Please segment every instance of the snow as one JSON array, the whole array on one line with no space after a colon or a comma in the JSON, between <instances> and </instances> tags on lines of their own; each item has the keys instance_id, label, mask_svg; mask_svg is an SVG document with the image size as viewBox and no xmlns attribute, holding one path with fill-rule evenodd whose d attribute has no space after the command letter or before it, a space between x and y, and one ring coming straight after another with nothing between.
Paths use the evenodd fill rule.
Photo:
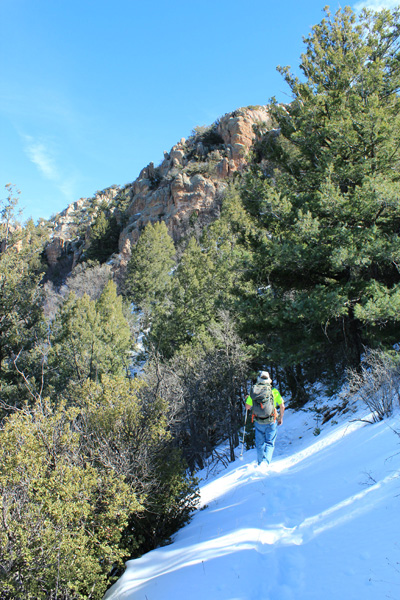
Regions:
<instances>
[{"instance_id":1,"label":"snow","mask_svg":"<svg viewBox=\"0 0 400 600\"><path fill-rule=\"evenodd\" d=\"M201 483L201 507L190 523L176 534L173 543L128 562L125 573L107 593L104 600L335 600L400 599L400 436L400 414L372 426L359 420L368 416L361 411L343 415L319 427L321 433L317 436L312 412L287 410L283 425L279 428L274 460L265 473L255 466L255 449L244 452L243 459L230 464L223 472Z\"/></svg>"}]
</instances>

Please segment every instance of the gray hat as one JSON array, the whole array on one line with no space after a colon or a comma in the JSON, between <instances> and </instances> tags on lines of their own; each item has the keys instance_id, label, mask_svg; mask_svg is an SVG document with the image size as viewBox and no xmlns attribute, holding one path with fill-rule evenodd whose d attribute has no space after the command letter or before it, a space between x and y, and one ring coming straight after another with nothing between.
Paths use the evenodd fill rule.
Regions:
<instances>
[{"instance_id":1,"label":"gray hat","mask_svg":"<svg viewBox=\"0 0 400 600\"><path fill-rule=\"evenodd\" d=\"M258 380L261 382L264 381L271 381L271 378L269 372L265 371L260 371L258 376Z\"/></svg>"}]
</instances>

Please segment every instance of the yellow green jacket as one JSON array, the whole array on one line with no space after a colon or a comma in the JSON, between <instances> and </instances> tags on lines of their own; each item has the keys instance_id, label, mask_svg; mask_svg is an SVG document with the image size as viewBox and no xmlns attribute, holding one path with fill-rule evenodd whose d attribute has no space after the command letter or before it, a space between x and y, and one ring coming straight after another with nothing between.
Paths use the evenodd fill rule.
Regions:
<instances>
[{"instance_id":1,"label":"yellow green jacket","mask_svg":"<svg viewBox=\"0 0 400 600\"><path fill-rule=\"evenodd\" d=\"M283 402L283 400L279 392L276 388L272 388L273 398L275 407L280 406ZM253 401L250 395L246 398L246 403L247 405L252 407L253 405Z\"/></svg>"}]
</instances>

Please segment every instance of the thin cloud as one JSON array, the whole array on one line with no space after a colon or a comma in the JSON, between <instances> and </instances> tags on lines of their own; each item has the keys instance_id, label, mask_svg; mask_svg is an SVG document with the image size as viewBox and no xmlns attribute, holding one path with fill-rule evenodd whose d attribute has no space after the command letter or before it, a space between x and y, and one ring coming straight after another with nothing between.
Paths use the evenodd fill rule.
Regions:
<instances>
[{"instance_id":1,"label":"thin cloud","mask_svg":"<svg viewBox=\"0 0 400 600\"><path fill-rule=\"evenodd\" d=\"M365 0L363 1L357 2L354 6L355 11L359 12L364 8L376 11L379 11L383 9L393 9L398 7L400 3L400 0Z\"/></svg>"},{"instance_id":2,"label":"thin cloud","mask_svg":"<svg viewBox=\"0 0 400 600\"><path fill-rule=\"evenodd\" d=\"M25 151L29 159L34 163L45 178L55 183L59 181L60 175L53 157L48 149L43 142L37 141L30 136L25 136Z\"/></svg>"},{"instance_id":3,"label":"thin cloud","mask_svg":"<svg viewBox=\"0 0 400 600\"><path fill-rule=\"evenodd\" d=\"M53 183L69 203L75 200L75 191L76 177L70 176L66 176L60 169L57 164L55 153L50 144L46 143L41 140L37 140L31 136L27 135L23 135L24 145L24 150L28 158L37 168L44 178Z\"/></svg>"}]
</instances>

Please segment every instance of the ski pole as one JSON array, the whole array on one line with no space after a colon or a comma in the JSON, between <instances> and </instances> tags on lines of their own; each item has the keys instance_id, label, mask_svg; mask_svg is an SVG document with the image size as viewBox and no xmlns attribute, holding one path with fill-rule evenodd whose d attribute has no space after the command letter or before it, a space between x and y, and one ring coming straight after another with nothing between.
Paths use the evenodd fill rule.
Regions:
<instances>
[{"instance_id":1,"label":"ski pole","mask_svg":"<svg viewBox=\"0 0 400 600\"><path fill-rule=\"evenodd\" d=\"M246 430L246 426L248 411L246 408L246 412L244 425L243 434L242 443L242 447L240 455L240 458L244 457L243 456L244 442Z\"/></svg>"}]
</instances>

